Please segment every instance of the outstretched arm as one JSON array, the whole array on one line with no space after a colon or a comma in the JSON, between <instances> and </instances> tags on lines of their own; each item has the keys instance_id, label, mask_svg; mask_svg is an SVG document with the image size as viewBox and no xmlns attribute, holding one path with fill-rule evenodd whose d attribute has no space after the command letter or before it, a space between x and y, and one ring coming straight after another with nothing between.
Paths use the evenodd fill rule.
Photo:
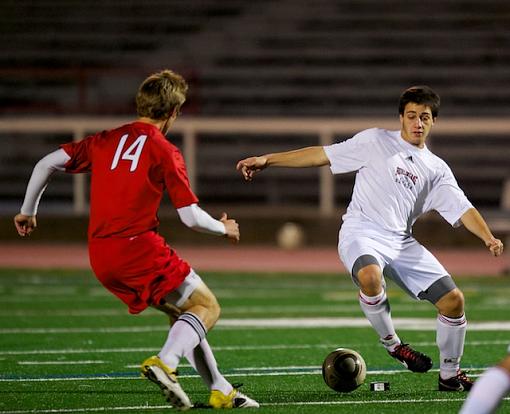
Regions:
<instances>
[{"instance_id":1,"label":"outstretched arm","mask_svg":"<svg viewBox=\"0 0 510 414\"><path fill-rule=\"evenodd\" d=\"M228 218L226 213L223 213L221 218L217 220L213 218L196 204L191 204L191 205L177 209L178 214L182 222L187 226L196 231L208 234L219 235L223 235L234 242L238 242L240 237L239 226L237 222L234 219Z\"/></svg>"},{"instance_id":2,"label":"outstretched arm","mask_svg":"<svg viewBox=\"0 0 510 414\"><path fill-rule=\"evenodd\" d=\"M308 167L316 167L329 165L329 161L322 146L313 146L291 151L268 154L261 156L245 158L237 163L237 170L241 171L245 180L251 180L254 174L270 166L279 167L291 167L295 168Z\"/></svg>"},{"instance_id":3,"label":"outstretched arm","mask_svg":"<svg viewBox=\"0 0 510 414\"><path fill-rule=\"evenodd\" d=\"M471 232L480 238L485 244L489 249L493 256L500 256L503 252L504 246L501 240L495 238L489 228L487 224L479 212L475 208L471 208L462 215L461 220L464 226Z\"/></svg>"},{"instance_id":4,"label":"outstretched arm","mask_svg":"<svg viewBox=\"0 0 510 414\"><path fill-rule=\"evenodd\" d=\"M23 204L20 213L14 217L14 223L19 235L24 236L30 235L35 229L37 225L36 220L37 211L40 199L46 187L51 176L55 171L59 170L63 171L65 165L70 158L68 154L63 150L59 149L47 155L38 162L35 166L28 184Z\"/></svg>"}]
</instances>

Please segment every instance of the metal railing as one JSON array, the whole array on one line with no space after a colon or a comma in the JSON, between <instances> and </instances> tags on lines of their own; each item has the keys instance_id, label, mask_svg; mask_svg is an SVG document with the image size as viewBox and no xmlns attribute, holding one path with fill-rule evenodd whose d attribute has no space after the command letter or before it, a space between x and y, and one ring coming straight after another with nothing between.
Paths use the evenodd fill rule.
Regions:
<instances>
[{"instance_id":1,"label":"metal railing","mask_svg":"<svg viewBox=\"0 0 510 414\"><path fill-rule=\"evenodd\" d=\"M304 134L317 136L317 145L328 145L334 141L334 137L339 135L348 137L361 130L373 127L392 129L399 129L399 118L350 118L346 119L316 118L304 119L292 118L202 118L183 117L177 121L173 127L171 132L183 134L183 153L186 160L190 182L194 189L199 166L197 162L197 136L202 133L235 135L237 134ZM106 117L20 118L0 118L0 133L67 133L72 134L74 140L79 140L93 132L116 127L125 123L132 122L134 118ZM497 134L506 135L508 131L508 120L496 118L491 119L455 118L451 119L439 119L434 128L434 134ZM332 217L335 209L333 176L327 168L320 169L319 212L322 217ZM73 176L73 211L77 214L85 214L88 208L87 197L86 176L79 174Z\"/></svg>"}]
</instances>

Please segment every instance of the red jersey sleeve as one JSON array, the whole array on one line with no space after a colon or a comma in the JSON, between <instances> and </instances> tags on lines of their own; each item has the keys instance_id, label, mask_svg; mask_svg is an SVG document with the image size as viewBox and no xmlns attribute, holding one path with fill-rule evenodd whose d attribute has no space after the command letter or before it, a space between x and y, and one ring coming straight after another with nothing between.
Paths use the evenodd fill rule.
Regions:
<instances>
[{"instance_id":1,"label":"red jersey sleeve","mask_svg":"<svg viewBox=\"0 0 510 414\"><path fill-rule=\"evenodd\" d=\"M198 199L190 187L189 181L184 160L179 150L175 147L171 148L165 161L165 172L164 179L168 194L173 205L176 209L190 205L198 202Z\"/></svg>"},{"instance_id":2,"label":"red jersey sleeve","mask_svg":"<svg viewBox=\"0 0 510 414\"><path fill-rule=\"evenodd\" d=\"M77 173L90 172L91 168L92 160L90 148L91 142L95 136L90 136L78 142L72 142L64 144L60 146L71 158L65 165L65 171L69 173Z\"/></svg>"}]
</instances>

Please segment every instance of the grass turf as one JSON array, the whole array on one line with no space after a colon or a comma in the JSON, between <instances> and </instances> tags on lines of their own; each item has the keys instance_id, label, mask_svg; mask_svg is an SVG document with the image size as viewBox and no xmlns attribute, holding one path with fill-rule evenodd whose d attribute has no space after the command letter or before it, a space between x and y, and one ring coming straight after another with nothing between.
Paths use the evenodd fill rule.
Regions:
<instances>
[{"instance_id":1,"label":"grass turf","mask_svg":"<svg viewBox=\"0 0 510 414\"><path fill-rule=\"evenodd\" d=\"M138 365L147 356L157 353L166 338L167 328L165 317L150 309L138 316L128 315L124 306L100 286L90 272L58 270L46 271L6 269L0 271L0 301L3 305L0 311L0 413L131 412L167 412L168 407L154 385L139 377ZM286 327L246 327L239 323L232 326L219 325L207 335L221 369L230 381L244 383L243 390L261 403L261 413L408 413L456 413L465 397L465 393L441 393L437 391L437 371L421 374L410 373L390 358L378 343L375 333L367 327L314 327L290 325ZM356 290L346 276L331 275L233 274L201 273L204 279L217 295L223 309L222 320L239 321L284 318L362 317L356 298ZM466 297L468 320L473 321L510 321L510 288L506 279L480 277L457 280ZM364 356L369 370L366 383L352 393L340 394L328 389L321 378L320 369L324 357L337 346L354 348ZM468 331L463 366L476 375L505 355L510 333L504 330ZM412 301L397 288L389 284L389 294L394 317L423 318L429 322L436 317L430 304ZM416 330L398 330L402 338L437 361L438 357L434 330L421 329L418 320ZM194 401L206 403L209 392L188 365L180 367L182 385ZM371 392L369 386L370 381L390 381L390 391ZM510 412L510 403L505 400L500 412Z\"/></svg>"}]
</instances>

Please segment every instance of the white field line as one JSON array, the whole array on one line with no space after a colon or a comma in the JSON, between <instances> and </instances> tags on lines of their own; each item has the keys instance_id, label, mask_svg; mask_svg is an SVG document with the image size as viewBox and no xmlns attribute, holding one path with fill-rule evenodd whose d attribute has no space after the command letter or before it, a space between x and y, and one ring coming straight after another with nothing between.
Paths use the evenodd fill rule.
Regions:
<instances>
[{"instance_id":1,"label":"white field line","mask_svg":"<svg viewBox=\"0 0 510 414\"><path fill-rule=\"evenodd\" d=\"M55 377L25 378L0 378L0 382L15 383L46 382L58 382L75 381L79 382L98 381L110 381L143 380L145 379L138 375L112 376L102 375L101 376L81 377L82 376L73 377L69 376ZM280 371L271 371L270 367L263 368L250 367L243 373L244 368L240 368L234 373L224 373L225 377L265 377L288 376L322 375L322 369L319 367L314 367L311 369L298 371L294 369L288 370L284 367L280 367ZM412 372L402 369L396 370L371 370L367 371L367 375L391 375L412 374ZM178 377L182 379L191 378L199 378L199 374L185 374ZM474 368L469 371L482 371L487 368ZM470 374L470 377L478 377L480 374ZM433 369L428 372L439 372L439 369ZM262 369L262 372L254 371L257 369Z\"/></svg>"},{"instance_id":2,"label":"white field line","mask_svg":"<svg viewBox=\"0 0 510 414\"><path fill-rule=\"evenodd\" d=\"M76 295L78 291L78 287L74 286L53 286L49 287L46 285L41 286L21 286L16 289L16 295L19 295L19 297L30 297L35 295L38 297L42 297L47 296L52 298L56 296L61 296Z\"/></svg>"},{"instance_id":3,"label":"white field line","mask_svg":"<svg viewBox=\"0 0 510 414\"><path fill-rule=\"evenodd\" d=\"M17 361L18 366L19 365L81 365L98 364L102 364L109 363L109 361L99 360L92 360L74 361L70 361L64 360L66 361L59 360L61 361Z\"/></svg>"},{"instance_id":4,"label":"white field line","mask_svg":"<svg viewBox=\"0 0 510 414\"><path fill-rule=\"evenodd\" d=\"M59 349L25 350L21 351L15 350L10 350L0 351L0 356L21 355L49 355L54 354L61 355L84 354L130 353L156 353L160 351L160 348L152 347L128 347L126 348L97 348L85 349L77 348ZM215 346L212 347L214 352L231 351L236 351L259 350L263 351L270 350L310 349L320 348L323 349L335 349L340 344L330 343L320 343L318 344L286 344L264 345ZM508 345L509 340L489 340L485 341L467 341L464 346L481 346ZM416 346L436 346L437 343L430 341L412 343ZM357 348L368 345L357 343L347 343L341 345L353 348ZM375 341L369 345L371 346L376 345Z\"/></svg>"},{"instance_id":5,"label":"white field line","mask_svg":"<svg viewBox=\"0 0 510 414\"><path fill-rule=\"evenodd\" d=\"M260 314L265 315L269 313L274 314L281 314L287 312L294 312L319 313L332 312L341 313L356 312L360 309L358 304L346 304L331 303L323 305L299 306L292 305L270 306L239 306L222 309L222 315L253 314ZM33 316L64 317L70 317L116 316L123 317L128 316L127 310L123 308L104 308L102 309L72 309L56 311L14 310L4 310L0 311L0 316L5 317L29 317ZM393 312L414 312L431 313L431 307L417 307L411 304L394 304L392 307ZM497 304L477 305L477 309L482 310L488 310L507 309L510 302L510 300L504 300ZM138 316L140 317L152 316L160 313L155 310L149 309Z\"/></svg>"},{"instance_id":6,"label":"white field line","mask_svg":"<svg viewBox=\"0 0 510 414\"><path fill-rule=\"evenodd\" d=\"M232 371L242 373L248 373L252 372L262 376L266 373L269 375L292 375L294 370L298 374L321 373L321 367L314 365L312 366L288 366L266 367L253 367L233 368ZM110 363L110 361L98 360L72 361L18 361L18 365L60 365L101 364ZM367 375L384 374L391 375L395 374L406 373L408 372L403 369L396 370L368 370ZM140 364L127 364L125 368L138 369ZM179 364L180 368L189 368L192 366L188 364ZM478 371L486 368L470 368L469 371ZM180 375L181 378L196 377L193 375ZM439 372L439 369L433 369L428 372ZM310 371L312 372L306 372L306 370Z\"/></svg>"},{"instance_id":7,"label":"white field line","mask_svg":"<svg viewBox=\"0 0 510 414\"><path fill-rule=\"evenodd\" d=\"M303 306L299 307L289 306L283 306L272 309L265 307L230 307L222 311L222 315L235 318L238 315L261 315L265 316L269 314L278 315L293 313L297 313L301 314L306 313L310 315L316 314L321 315L333 313L339 315L347 313L351 313L359 310L359 305L325 305L323 306ZM42 311L20 310L12 311L8 310L4 311L0 311L0 317L8 318L11 317L39 317L44 316L54 318L68 318L72 317L79 318L101 316L116 317L123 318L129 315L125 309L94 309L47 311ZM393 312L403 313L408 312L421 313L424 315L431 315L431 309L418 309L412 306L400 306L396 305L391 307ZM508 309L508 304L500 305L477 306L479 309L496 311L500 309L504 311ZM139 318L151 317L162 314L156 310L148 309L137 316Z\"/></svg>"},{"instance_id":8,"label":"white field line","mask_svg":"<svg viewBox=\"0 0 510 414\"><path fill-rule=\"evenodd\" d=\"M461 402L465 400L465 398L445 398L423 399L396 399L364 401L355 400L351 401L300 401L273 403L262 403L260 407L269 406L350 406L385 404L396 404L398 405L407 404L443 402L445 403L452 402ZM72 413L103 412L126 411L168 410L168 405L153 406L145 405L138 406L117 406L90 408L73 408L53 409L0 411L1 414L49 414ZM510 400L510 396L503 399L506 401Z\"/></svg>"},{"instance_id":9,"label":"white field line","mask_svg":"<svg viewBox=\"0 0 510 414\"><path fill-rule=\"evenodd\" d=\"M37 382L49 382L76 381L80 382L81 381L85 382L92 381L112 381L140 380L145 379L140 376L136 375L137 376L114 376L80 377L76 377L36 378L0 378L0 383L4 382L11 383L21 383L28 382L26 383ZM187 378L191 378L195 376L187 376ZM181 379L185 376L180 376ZM197 374L196 377L200 377Z\"/></svg>"},{"instance_id":10,"label":"white field line","mask_svg":"<svg viewBox=\"0 0 510 414\"><path fill-rule=\"evenodd\" d=\"M2 302L9 303L35 303L56 302L71 302L76 301L80 303L87 302L97 302L98 298L93 296L81 296L77 299L76 297L67 295L50 297L51 296L39 296L36 294L26 296L12 296L2 297ZM105 290L106 294L100 296L110 297Z\"/></svg>"},{"instance_id":11,"label":"white field line","mask_svg":"<svg viewBox=\"0 0 510 414\"><path fill-rule=\"evenodd\" d=\"M0 311L0 316L5 317L39 317L43 316L52 317L67 317L71 316L76 317L110 316L127 316L128 314L125 309L95 309L73 310L69 309L69 310L52 311L20 310L12 310ZM140 315L149 314L146 316L152 316L157 312L145 312Z\"/></svg>"},{"instance_id":12,"label":"white field line","mask_svg":"<svg viewBox=\"0 0 510 414\"><path fill-rule=\"evenodd\" d=\"M0 355L42 355L57 354L59 355L93 353L91 354L112 353L129 353L134 352L147 353L158 352L162 349L159 348L139 347L134 348L117 348L83 349L45 349L17 351L0 351Z\"/></svg>"},{"instance_id":13,"label":"white field line","mask_svg":"<svg viewBox=\"0 0 510 414\"><path fill-rule=\"evenodd\" d=\"M364 318L339 317L323 318L286 318L244 319L220 319L215 329L257 329L277 328L281 329L290 328L331 328L354 327L370 327L369 322ZM157 332L166 329L161 325L149 326L135 327L131 326L117 327L94 327L72 328L6 328L0 329L0 334L58 334L81 333L132 333ZM436 318L393 318L394 323L397 329L414 330L436 330ZM510 331L510 321L486 321L484 322L468 322L468 330L473 331Z\"/></svg>"},{"instance_id":14,"label":"white field line","mask_svg":"<svg viewBox=\"0 0 510 414\"><path fill-rule=\"evenodd\" d=\"M466 398L451 398L445 399L437 398L435 399L408 399L386 400L372 400L358 401L360 400L352 401L322 401L312 402L308 401L304 402L295 402L273 403L269 403L261 404L261 406L299 406L303 405L310 406L345 405L372 405L381 403L382 404L413 404L417 403L448 402L455 402L464 401ZM508 397L503 400L510 400L510 397Z\"/></svg>"},{"instance_id":15,"label":"white field line","mask_svg":"<svg viewBox=\"0 0 510 414\"><path fill-rule=\"evenodd\" d=\"M125 368L136 369L140 369L141 365L140 363L135 363L137 364L130 364L124 365ZM191 365L189 364L181 364L183 363L179 364L179 369L184 368L191 368ZM181 375L178 376L181 377Z\"/></svg>"},{"instance_id":16,"label":"white field line","mask_svg":"<svg viewBox=\"0 0 510 414\"><path fill-rule=\"evenodd\" d=\"M164 325L154 325L156 326L128 327L130 326L122 327L104 327L64 328L8 328L0 329L0 334L61 334L84 333L135 333L156 332L164 330Z\"/></svg>"},{"instance_id":17,"label":"white field line","mask_svg":"<svg viewBox=\"0 0 510 414\"><path fill-rule=\"evenodd\" d=\"M357 312L361 309L358 304L348 304L344 305L338 304L323 304L325 305L299 306L292 305L270 306L239 306L222 309L222 315L255 314L260 314L264 315L271 314L281 314L290 312L311 314L309 313L321 313L330 312L342 313ZM0 311L0 316L5 317L11 316L16 317L46 316L51 317L66 317L70 316L77 317L106 316L115 316L124 317L129 315L126 309L122 308L114 309L104 308L106 309L91 309L48 311L24 310L6 310ZM431 313L431 309L423 307L417 309L416 306L400 305L392 305L392 310L399 312L411 311L416 312ZM151 309L151 312L145 311L137 316L150 316L161 313ZM500 306L507 307L508 305Z\"/></svg>"}]
</instances>

